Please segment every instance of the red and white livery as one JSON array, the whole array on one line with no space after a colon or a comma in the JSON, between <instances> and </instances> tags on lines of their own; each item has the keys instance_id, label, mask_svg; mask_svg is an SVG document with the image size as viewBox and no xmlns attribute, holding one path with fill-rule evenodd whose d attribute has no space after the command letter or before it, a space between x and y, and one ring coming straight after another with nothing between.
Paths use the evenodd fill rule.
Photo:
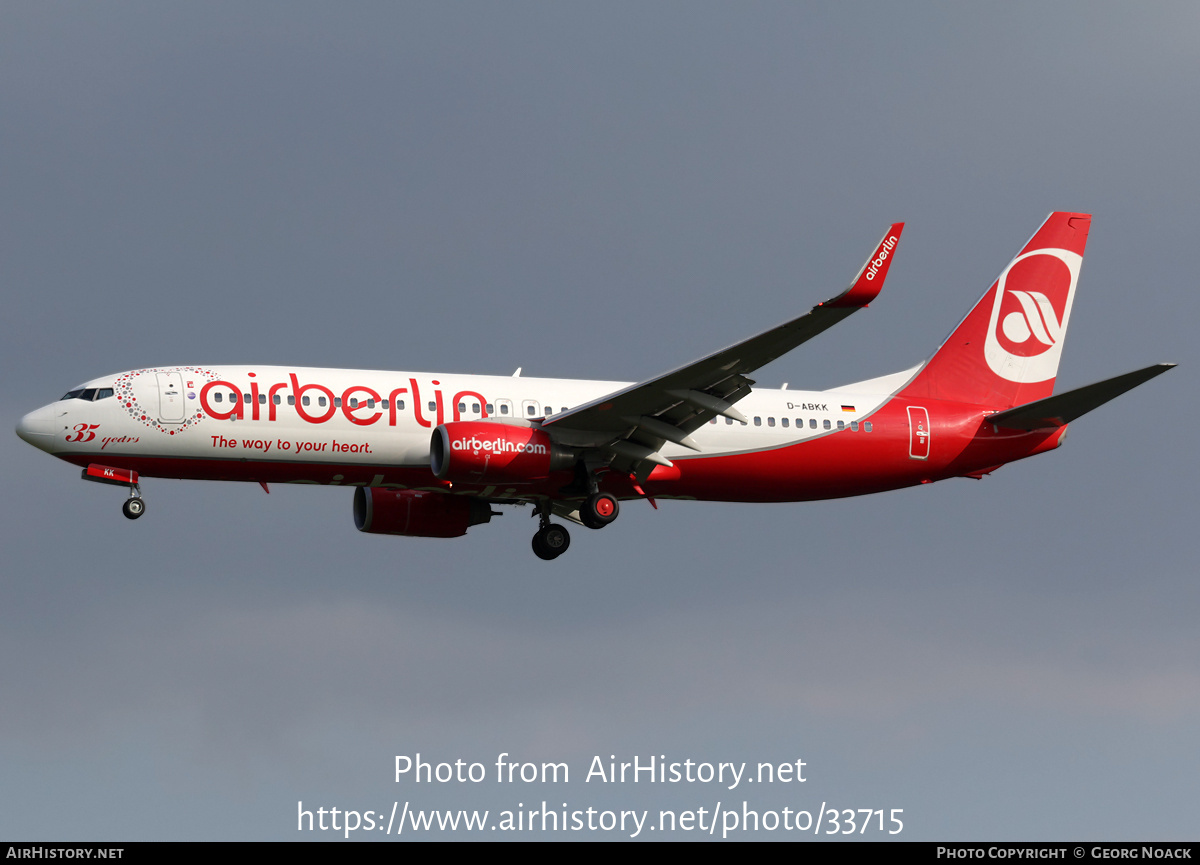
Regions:
<instances>
[{"instance_id":1,"label":"red and white livery","mask_svg":"<svg viewBox=\"0 0 1200 865\"><path fill-rule=\"evenodd\" d=\"M978 478L1009 462L1057 448L1070 421L1172 367L1162 363L1055 396L1054 383L1091 223L1087 214L1056 212L1049 217L935 354L913 369L832 390L814 392L757 388L749 375L855 312L880 294L904 226L892 224L848 289L801 316L722 350L639 383L259 366L175 366L133 370L92 380L21 419L16 432L29 443L80 467L85 479L129 487L123 513L133 520L145 512L139 481L148 477L354 486L353 515L360 531L426 537L453 537L490 520L497 505L533 505L541 521L532 546L540 558L554 559L568 548L569 534L552 516L599 530L617 518L620 501L674 499L752 502L803 501L871 493L955 477Z\"/></svg>"}]
</instances>

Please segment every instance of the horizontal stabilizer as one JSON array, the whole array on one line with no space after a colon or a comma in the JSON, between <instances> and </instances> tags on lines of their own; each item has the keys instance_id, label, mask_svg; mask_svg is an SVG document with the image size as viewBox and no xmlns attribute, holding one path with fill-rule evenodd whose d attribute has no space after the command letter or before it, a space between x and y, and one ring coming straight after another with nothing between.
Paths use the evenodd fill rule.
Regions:
<instances>
[{"instance_id":1,"label":"horizontal stabilizer","mask_svg":"<svg viewBox=\"0 0 1200 865\"><path fill-rule=\"evenodd\" d=\"M985 420L1000 427L1025 430L1060 427L1174 367L1173 363L1160 363L1106 380L987 416Z\"/></svg>"}]
</instances>

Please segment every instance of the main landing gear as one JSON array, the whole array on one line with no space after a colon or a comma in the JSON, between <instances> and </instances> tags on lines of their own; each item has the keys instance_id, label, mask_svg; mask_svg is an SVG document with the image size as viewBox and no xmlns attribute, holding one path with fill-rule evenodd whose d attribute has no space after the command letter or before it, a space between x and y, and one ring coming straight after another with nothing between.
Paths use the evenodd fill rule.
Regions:
<instances>
[{"instance_id":1,"label":"main landing gear","mask_svg":"<svg viewBox=\"0 0 1200 865\"><path fill-rule=\"evenodd\" d=\"M535 554L543 560L552 560L565 553L570 544L570 537L566 527L549 522L552 509L548 500L538 504L535 513L539 518L540 526L532 541L532 547ZM608 493L593 492L579 505L579 520L587 527L593 529L601 529L615 520L619 513L619 503L615 496Z\"/></svg>"},{"instance_id":2,"label":"main landing gear","mask_svg":"<svg viewBox=\"0 0 1200 865\"><path fill-rule=\"evenodd\" d=\"M550 522L552 508L549 500L542 500L536 505L535 514L539 519L540 525L532 540L532 547L535 555L544 560L552 560L563 554L568 549L570 542L570 536L565 527Z\"/></svg>"},{"instance_id":3,"label":"main landing gear","mask_svg":"<svg viewBox=\"0 0 1200 865\"><path fill-rule=\"evenodd\" d=\"M594 492L579 506L580 521L587 527L593 529L600 529L608 525L616 519L619 513L619 503L615 496L608 493Z\"/></svg>"},{"instance_id":4,"label":"main landing gear","mask_svg":"<svg viewBox=\"0 0 1200 865\"><path fill-rule=\"evenodd\" d=\"M570 542L570 536L565 527L547 521L532 538L532 547L535 554L543 560L552 560L563 554L568 549Z\"/></svg>"}]
</instances>

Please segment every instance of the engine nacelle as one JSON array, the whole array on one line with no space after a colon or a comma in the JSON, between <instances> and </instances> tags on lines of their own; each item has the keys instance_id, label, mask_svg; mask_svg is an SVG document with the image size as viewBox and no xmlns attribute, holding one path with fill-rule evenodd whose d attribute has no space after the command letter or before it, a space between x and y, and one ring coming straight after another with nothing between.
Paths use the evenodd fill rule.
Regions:
<instances>
[{"instance_id":1,"label":"engine nacelle","mask_svg":"<svg viewBox=\"0 0 1200 865\"><path fill-rule=\"evenodd\" d=\"M553 471L572 468L575 454L554 443L545 431L531 426L483 421L462 421L439 425L433 432L431 440L431 469L437 478L453 482L491 484L518 484L544 480Z\"/></svg>"},{"instance_id":2,"label":"engine nacelle","mask_svg":"<svg viewBox=\"0 0 1200 865\"><path fill-rule=\"evenodd\" d=\"M445 538L463 536L470 526L489 522L493 514L488 502L473 497L426 491L357 487L354 492L353 509L356 528L361 532L423 537L438 537Z\"/></svg>"}]
</instances>

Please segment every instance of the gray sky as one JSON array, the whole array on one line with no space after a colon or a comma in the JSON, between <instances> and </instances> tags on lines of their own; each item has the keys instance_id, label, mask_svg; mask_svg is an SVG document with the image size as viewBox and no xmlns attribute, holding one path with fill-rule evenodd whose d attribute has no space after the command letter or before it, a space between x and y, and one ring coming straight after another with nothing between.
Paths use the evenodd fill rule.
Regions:
<instances>
[{"instance_id":1,"label":"gray sky","mask_svg":"<svg viewBox=\"0 0 1200 865\"><path fill-rule=\"evenodd\" d=\"M0 511L4 552L0 612L0 836L45 839L296 839L296 803L376 811L408 798L415 807L511 808L544 800L577 808L711 808L715 799L767 808L904 808L904 839L1194 839L1200 693L1194 444L1198 304L1193 275L1198 180L1200 9L1189 3L824 4L6 4L0 35L0 283L3 287L0 399L8 425L86 378L152 365L260 363L638 380L797 314L845 285L889 221L909 223L885 293L870 309L761 372L762 385L824 388L901 369L929 355L1051 209L1096 214L1058 384L1070 388L1161 360L1181 367L1072 426L1066 447L987 477L845 501L791 505L629 504L605 532L574 531L571 552L552 565L531 556L528 511L518 509L456 541L384 538L354 532L349 490L148 480L148 516L134 524L119 516L120 495L7 435L0 447L13 487ZM806 784L729 790L582 783L592 755L807 763ZM395 754L493 762L499 753L570 764L572 784L415 786L391 782Z\"/></svg>"}]
</instances>

